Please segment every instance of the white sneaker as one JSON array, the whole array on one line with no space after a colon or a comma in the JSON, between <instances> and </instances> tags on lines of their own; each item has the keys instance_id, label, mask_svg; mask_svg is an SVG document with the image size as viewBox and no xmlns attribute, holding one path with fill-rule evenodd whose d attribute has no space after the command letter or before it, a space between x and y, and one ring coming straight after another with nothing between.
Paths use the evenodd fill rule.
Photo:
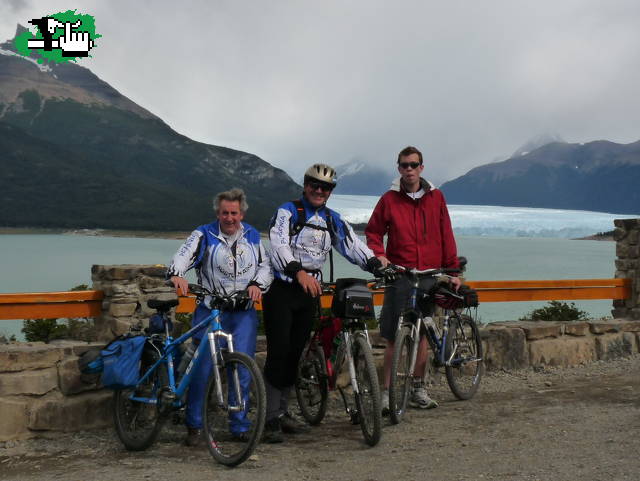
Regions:
<instances>
[{"instance_id":1,"label":"white sneaker","mask_svg":"<svg viewBox=\"0 0 640 481\"><path fill-rule=\"evenodd\" d=\"M430 409L438 407L438 403L434 400L429 397L426 390L425 386L423 382L414 383L412 393L409 402L410 406L422 409Z\"/></svg>"},{"instance_id":2,"label":"white sneaker","mask_svg":"<svg viewBox=\"0 0 640 481\"><path fill-rule=\"evenodd\" d=\"M381 405L382 415L385 416L389 415L390 410L389 407L389 391L384 389L381 393Z\"/></svg>"}]
</instances>

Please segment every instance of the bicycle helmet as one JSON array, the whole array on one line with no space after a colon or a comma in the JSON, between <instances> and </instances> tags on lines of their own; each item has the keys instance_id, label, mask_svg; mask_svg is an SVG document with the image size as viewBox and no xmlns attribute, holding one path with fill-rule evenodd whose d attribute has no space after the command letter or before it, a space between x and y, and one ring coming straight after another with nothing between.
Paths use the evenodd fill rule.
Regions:
<instances>
[{"instance_id":1,"label":"bicycle helmet","mask_svg":"<svg viewBox=\"0 0 640 481\"><path fill-rule=\"evenodd\" d=\"M309 167L305 173L304 178L304 182L313 181L317 181L325 183L335 187L336 183L336 173L335 169L326 164L321 163L317 163Z\"/></svg>"}]
</instances>

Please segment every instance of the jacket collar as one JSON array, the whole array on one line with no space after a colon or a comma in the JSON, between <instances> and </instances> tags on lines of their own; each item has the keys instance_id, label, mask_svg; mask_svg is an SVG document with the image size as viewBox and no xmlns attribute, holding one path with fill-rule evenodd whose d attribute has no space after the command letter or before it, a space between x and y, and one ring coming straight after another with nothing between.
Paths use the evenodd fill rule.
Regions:
<instances>
[{"instance_id":1,"label":"jacket collar","mask_svg":"<svg viewBox=\"0 0 640 481\"><path fill-rule=\"evenodd\" d=\"M226 242L226 240L221 233L220 228L220 224L218 220L210 224L208 229L211 234L215 237L224 242ZM239 239L243 237L247 237L248 233L254 228L244 222L241 222L240 234L237 239Z\"/></svg>"},{"instance_id":2,"label":"jacket collar","mask_svg":"<svg viewBox=\"0 0 640 481\"><path fill-rule=\"evenodd\" d=\"M426 194L432 190L434 190L437 188L430 182L421 177L420 180L421 188L425 190ZM398 177L393 180L389 190L395 191L397 192L401 192L401 185L400 183L401 177Z\"/></svg>"}]
</instances>

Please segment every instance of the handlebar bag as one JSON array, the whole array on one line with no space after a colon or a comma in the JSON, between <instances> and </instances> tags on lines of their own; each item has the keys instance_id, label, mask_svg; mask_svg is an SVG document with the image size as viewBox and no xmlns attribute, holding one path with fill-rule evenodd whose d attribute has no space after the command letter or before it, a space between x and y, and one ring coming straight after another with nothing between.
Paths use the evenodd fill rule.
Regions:
<instances>
[{"instance_id":1,"label":"handlebar bag","mask_svg":"<svg viewBox=\"0 0 640 481\"><path fill-rule=\"evenodd\" d=\"M361 319L374 318L373 295L367 286L366 280L354 278L343 278L337 279L335 291L332 302L331 310L334 316L345 318L356 318Z\"/></svg>"},{"instance_id":2,"label":"handlebar bag","mask_svg":"<svg viewBox=\"0 0 640 481\"><path fill-rule=\"evenodd\" d=\"M101 355L103 363L102 383L105 388L114 389L121 389L135 386L139 380L140 374L140 363L143 350L146 340L146 336L132 336L130 337L122 337L113 341L101 351Z\"/></svg>"}]
</instances>

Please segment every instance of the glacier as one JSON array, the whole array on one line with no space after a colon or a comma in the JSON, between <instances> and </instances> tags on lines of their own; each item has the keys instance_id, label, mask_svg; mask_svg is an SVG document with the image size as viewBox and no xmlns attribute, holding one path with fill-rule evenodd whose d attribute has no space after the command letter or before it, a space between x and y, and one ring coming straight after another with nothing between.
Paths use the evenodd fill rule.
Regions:
<instances>
[{"instance_id":1,"label":"glacier","mask_svg":"<svg viewBox=\"0 0 640 481\"><path fill-rule=\"evenodd\" d=\"M614 219L636 218L640 215L634 215L557 209L472 205L457 205L453 204L448 207L455 235L472 236L523 237L571 238L588 236L601 232L614 230ZM328 206L341 214L350 224L362 224L367 222L379 198L375 196L335 194L329 198Z\"/></svg>"}]
</instances>

